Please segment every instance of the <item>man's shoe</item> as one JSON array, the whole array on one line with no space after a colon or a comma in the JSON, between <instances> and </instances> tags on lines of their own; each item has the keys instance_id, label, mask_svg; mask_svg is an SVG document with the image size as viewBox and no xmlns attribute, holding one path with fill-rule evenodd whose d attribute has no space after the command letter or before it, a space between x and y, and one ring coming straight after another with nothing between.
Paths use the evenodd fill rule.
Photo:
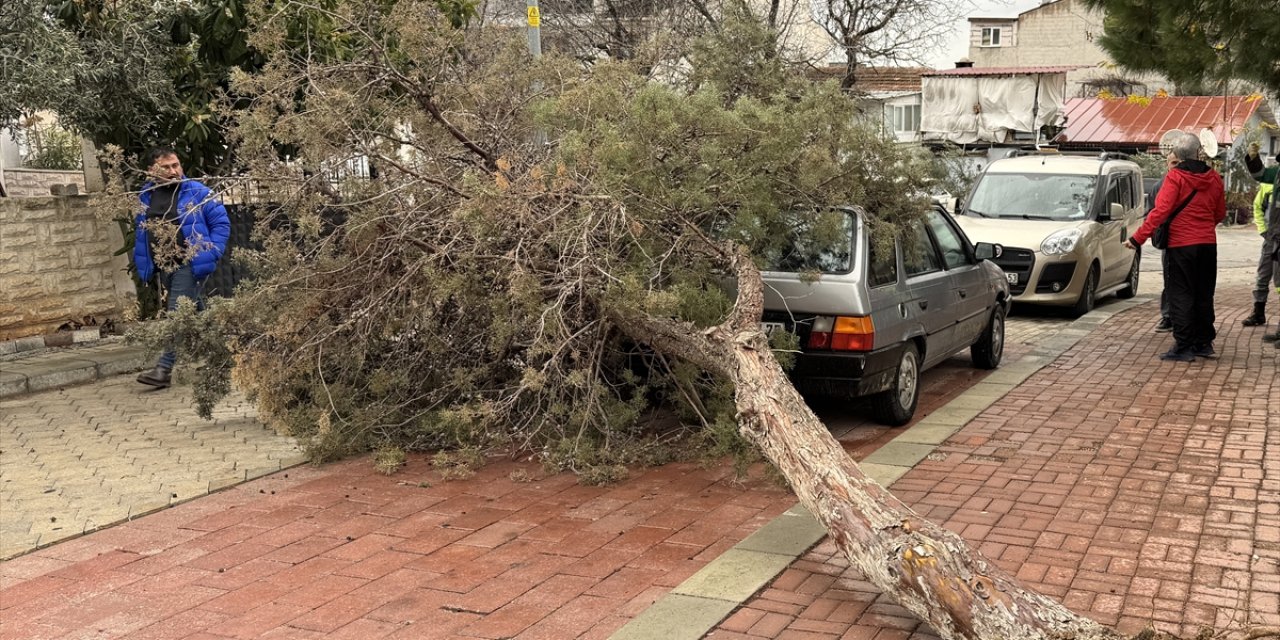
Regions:
<instances>
[{"instance_id":1,"label":"man's shoe","mask_svg":"<svg viewBox=\"0 0 1280 640\"><path fill-rule=\"evenodd\" d=\"M1265 303L1259 303L1255 302L1252 314L1243 320L1242 325L1246 327L1261 326L1266 325L1265 312Z\"/></svg>"},{"instance_id":2,"label":"man's shoe","mask_svg":"<svg viewBox=\"0 0 1280 640\"><path fill-rule=\"evenodd\" d=\"M1280 326L1275 333L1270 333L1262 335L1262 340L1266 342L1275 342L1280 341Z\"/></svg>"},{"instance_id":3,"label":"man's shoe","mask_svg":"<svg viewBox=\"0 0 1280 640\"><path fill-rule=\"evenodd\" d=\"M1216 352L1212 344L1205 344L1193 348L1191 351L1192 355L1196 357L1208 358L1212 358L1216 356Z\"/></svg>"},{"instance_id":4,"label":"man's shoe","mask_svg":"<svg viewBox=\"0 0 1280 640\"><path fill-rule=\"evenodd\" d=\"M1190 350L1182 349L1176 347L1159 356L1160 360L1168 361L1191 362L1195 361L1195 356Z\"/></svg>"},{"instance_id":5,"label":"man's shoe","mask_svg":"<svg viewBox=\"0 0 1280 640\"><path fill-rule=\"evenodd\" d=\"M1167 318L1162 318L1158 324L1155 329L1156 332L1164 333L1171 332L1173 328L1172 322Z\"/></svg>"},{"instance_id":6,"label":"man's shoe","mask_svg":"<svg viewBox=\"0 0 1280 640\"><path fill-rule=\"evenodd\" d=\"M170 386L171 380L171 373L170 369L157 365L153 370L140 374L137 378L137 382L147 385L159 388L165 388Z\"/></svg>"}]
</instances>

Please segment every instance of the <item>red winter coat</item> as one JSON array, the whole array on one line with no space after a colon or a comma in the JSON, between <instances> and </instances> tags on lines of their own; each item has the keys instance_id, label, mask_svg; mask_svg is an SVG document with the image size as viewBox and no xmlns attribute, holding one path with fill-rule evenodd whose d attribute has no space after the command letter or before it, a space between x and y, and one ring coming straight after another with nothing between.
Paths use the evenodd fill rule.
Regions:
<instances>
[{"instance_id":1,"label":"red winter coat","mask_svg":"<svg viewBox=\"0 0 1280 640\"><path fill-rule=\"evenodd\" d=\"M1202 161L1183 161L1167 174L1157 195L1155 205L1141 226L1132 236L1132 241L1139 245L1146 241L1158 226L1196 189L1195 195L1170 224L1168 249L1203 244L1216 244L1216 226L1226 218L1226 209L1224 189L1222 177Z\"/></svg>"}]
</instances>

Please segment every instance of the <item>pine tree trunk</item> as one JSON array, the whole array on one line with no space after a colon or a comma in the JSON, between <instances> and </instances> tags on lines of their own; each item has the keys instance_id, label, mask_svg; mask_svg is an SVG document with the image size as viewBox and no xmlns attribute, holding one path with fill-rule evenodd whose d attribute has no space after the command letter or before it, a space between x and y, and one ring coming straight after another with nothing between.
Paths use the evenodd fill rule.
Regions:
<instances>
[{"instance_id":1,"label":"pine tree trunk","mask_svg":"<svg viewBox=\"0 0 1280 640\"><path fill-rule=\"evenodd\" d=\"M1073 612L1050 598L1021 587L1013 577L990 562L957 535L923 519L878 484L865 476L803 400L778 364L758 326L763 304L763 287L760 275L748 256L739 252L734 260L740 288L734 312L726 323L705 331L663 318L617 314L614 321L632 336L669 355L681 357L733 379L741 431L788 479L799 500L826 528L846 557L868 580L932 626L943 638L1020 640L1036 638L1113 639L1125 637Z\"/></svg>"}]
</instances>

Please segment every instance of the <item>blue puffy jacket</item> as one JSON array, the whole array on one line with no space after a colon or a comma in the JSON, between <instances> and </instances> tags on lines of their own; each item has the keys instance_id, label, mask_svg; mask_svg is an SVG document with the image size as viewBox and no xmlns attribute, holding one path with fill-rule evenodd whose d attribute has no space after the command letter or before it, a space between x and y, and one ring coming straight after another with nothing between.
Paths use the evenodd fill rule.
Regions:
<instances>
[{"instance_id":1,"label":"blue puffy jacket","mask_svg":"<svg viewBox=\"0 0 1280 640\"><path fill-rule=\"evenodd\" d=\"M182 235L188 246L196 250L191 262L194 278L200 280L212 274L225 251L230 234L230 221L225 209L208 187L195 180L184 179L179 186L176 198ZM140 196L142 211L135 219L136 228L134 258L139 278L145 282L151 279L156 269L152 259L148 233L144 228L151 197L152 182L146 182Z\"/></svg>"}]
</instances>

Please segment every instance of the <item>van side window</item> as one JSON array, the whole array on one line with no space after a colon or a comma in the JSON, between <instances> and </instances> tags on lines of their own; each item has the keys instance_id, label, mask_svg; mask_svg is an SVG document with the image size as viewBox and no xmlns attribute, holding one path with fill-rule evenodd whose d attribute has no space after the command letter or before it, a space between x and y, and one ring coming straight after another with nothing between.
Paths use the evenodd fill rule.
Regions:
<instances>
[{"instance_id":1,"label":"van side window","mask_svg":"<svg viewBox=\"0 0 1280 640\"><path fill-rule=\"evenodd\" d=\"M877 244L875 236L871 236L868 243L869 249L869 264L870 268L869 285L875 287L896 284L898 277L895 244L890 244L886 247L877 248Z\"/></svg>"},{"instance_id":2,"label":"van side window","mask_svg":"<svg viewBox=\"0 0 1280 640\"><path fill-rule=\"evenodd\" d=\"M901 246L903 251L905 271L908 276L918 275L942 270L942 264L932 238L923 223L915 222L906 232Z\"/></svg>"},{"instance_id":3,"label":"van side window","mask_svg":"<svg viewBox=\"0 0 1280 640\"><path fill-rule=\"evenodd\" d=\"M1106 202L1108 206L1106 210L1109 210L1109 205L1113 203L1121 204L1126 210L1131 209L1134 205L1131 174L1127 173L1117 173L1112 175L1108 190Z\"/></svg>"},{"instance_id":4,"label":"van side window","mask_svg":"<svg viewBox=\"0 0 1280 640\"><path fill-rule=\"evenodd\" d=\"M973 264L969 252L966 248L966 243L938 210L930 210L926 217L928 224L932 231L942 252L944 261L947 269L953 269Z\"/></svg>"}]
</instances>

